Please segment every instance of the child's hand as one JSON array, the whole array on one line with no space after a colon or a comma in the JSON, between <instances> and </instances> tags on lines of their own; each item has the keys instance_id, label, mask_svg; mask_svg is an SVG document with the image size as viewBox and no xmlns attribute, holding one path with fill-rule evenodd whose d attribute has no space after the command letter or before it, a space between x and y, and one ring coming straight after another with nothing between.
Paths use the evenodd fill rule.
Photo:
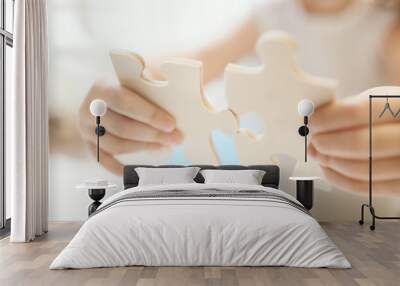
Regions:
<instances>
[{"instance_id":1,"label":"child's hand","mask_svg":"<svg viewBox=\"0 0 400 286\"><path fill-rule=\"evenodd\" d=\"M100 163L107 169L117 174L122 174L123 165L114 158L114 155L125 153L130 153L145 150L158 149L164 146L169 146L181 143L182 139L182 134L176 129L176 123L174 117L158 106L148 101L138 94L118 85L111 84L98 81L93 84L88 94L82 103L79 112L79 127L82 138L86 141L95 155L96 149L95 118L89 111L89 106L92 100L97 98L106 101L108 109L106 115L101 120L101 124L105 127L106 131L105 135L101 137L100 148L101 148Z\"/></svg>"},{"instance_id":2,"label":"child's hand","mask_svg":"<svg viewBox=\"0 0 400 286\"><path fill-rule=\"evenodd\" d=\"M369 163L368 159L369 151L369 104L368 95L362 94L333 102L318 108L310 118L310 124L311 138L308 150L311 156L318 161L327 179L334 185L344 190L364 194L368 193ZM373 189L376 194L387 195L400 195L400 115L395 119L388 111L382 118L378 118L384 106L386 99L374 99L373 104ZM389 100L391 108L395 113L400 110L400 100Z\"/></svg>"}]
</instances>

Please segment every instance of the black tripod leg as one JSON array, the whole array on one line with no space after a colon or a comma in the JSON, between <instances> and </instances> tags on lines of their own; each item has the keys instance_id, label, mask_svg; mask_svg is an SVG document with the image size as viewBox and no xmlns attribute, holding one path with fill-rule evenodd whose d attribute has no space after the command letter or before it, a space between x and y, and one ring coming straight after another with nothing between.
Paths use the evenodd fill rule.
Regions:
<instances>
[{"instance_id":1,"label":"black tripod leg","mask_svg":"<svg viewBox=\"0 0 400 286\"><path fill-rule=\"evenodd\" d=\"M372 225L370 226L370 230L375 230L375 218L376 218L374 209L371 205L370 208L369 206L372 217Z\"/></svg>"},{"instance_id":2,"label":"black tripod leg","mask_svg":"<svg viewBox=\"0 0 400 286\"><path fill-rule=\"evenodd\" d=\"M361 219L359 220L359 224L362 225L364 224L364 207L367 205L363 204L362 203L361 210Z\"/></svg>"}]
</instances>

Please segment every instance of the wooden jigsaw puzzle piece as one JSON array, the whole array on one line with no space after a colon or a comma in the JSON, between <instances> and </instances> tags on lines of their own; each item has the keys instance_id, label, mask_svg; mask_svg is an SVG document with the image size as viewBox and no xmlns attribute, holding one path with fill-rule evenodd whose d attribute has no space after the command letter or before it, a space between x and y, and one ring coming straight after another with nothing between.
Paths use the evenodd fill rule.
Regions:
<instances>
[{"instance_id":1,"label":"wooden jigsaw puzzle piece","mask_svg":"<svg viewBox=\"0 0 400 286\"><path fill-rule=\"evenodd\" d=\"M302 125L303 119L297 112L297 103L303 99L311 99L317 107L335 98L336 81L313 76L306 73L297 65L294 59L297 44L291 36L283 32L274 31L264 34L257 43L257 52L262 61L262 65L255 67L246 67L230 64L225 71L225 93L229 105L240 120L243 116L254 111L262 121L263 127L261 132L257 132L248 127L244 127L241 121L240 134L235 137L236 144L241 164L269 163L272 154L286 154L294 158L299 162L304 161L304 138L299 136L298 127ZM315 170L309 163L306 169Z\"/></svg>"},{"instance_id":2,"label":"wooden jigsaw puzzle piece","mask_svg":"<svg viewBox=\"0 0 400 286\"><path fill-rule=\"evenodd\" d=\"M293 124L293 120L288 120L287 115L297 119L297 103L302 99L306 98L312 100L316 107L332 99L336 86L336 81L313 76L306 73L300 69L294 60L294 56L297 45L293 38L284 32L276 31L263 34L258 41L256 49L262 61L262 65L255 67L247 67L234 64L229 64L225 70L225 93L230 107L239 117L250 112L256 112L264 121L273 114L277 114L274 120L282 120L275 125L284 123ZM287 109L288 113L283 116L279 116L278 111ZM258 134L249 129L248 131L254 135ZM288 106L293 109L288 110ZM263 131L268 133L268 129Z\"/></svg>"},{"instance_id":3,"label":"wooden jigsaw puzzle piece","mask_svg":"<svg viewBox=\"0 0 400 286\"><path fill-rule=\"evenodd\" d=\"M111 57L115 71L120 82L124 86L140 94L150 101L165 109L176 118L178 129L182 131L184 136L184 141L182 146L185 156L191 163L202 164L218 163L217 157L215 153L215 147L211 139L211 133L213 129L219 129L232 134L237 131L237 123L233 115L228 111L219 111L211 105L203 93L202 78L202 63L194 60L174 59L167 61L161 65L161 70L167 81L150 80L144 75L145 65L144 61L139 55L125 51L111 51ZM147 157L160 158L159 163L165 163L166 152L146 152Z\"/></svg>"}]
</instances>

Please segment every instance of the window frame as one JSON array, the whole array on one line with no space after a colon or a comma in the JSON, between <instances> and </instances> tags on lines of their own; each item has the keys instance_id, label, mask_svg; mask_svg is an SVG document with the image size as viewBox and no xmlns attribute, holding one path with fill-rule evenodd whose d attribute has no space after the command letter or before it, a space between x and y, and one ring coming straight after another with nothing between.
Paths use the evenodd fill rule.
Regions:
<instances>
[{"instance_id":1,"label":"window frame","mask_svg":"<svg viewBox=\"0 0 400 286\"><path fill-rule=\"evenodd\" d=\"M10 232L10 219L6 219L6 199L5 176L5 136L6 120L5 115L6 93L6 54L7 46L13 48L13 33L6 30L6 26L7 16L14 18L14 14L15 0L7 0L11 1L13 6L12 11L13 16L7 15L6 6L6 0L0 0L1 10L0 33L0 57L1 61L0 74L0 134L0 237Z\"/></svg>"}]
</instances>

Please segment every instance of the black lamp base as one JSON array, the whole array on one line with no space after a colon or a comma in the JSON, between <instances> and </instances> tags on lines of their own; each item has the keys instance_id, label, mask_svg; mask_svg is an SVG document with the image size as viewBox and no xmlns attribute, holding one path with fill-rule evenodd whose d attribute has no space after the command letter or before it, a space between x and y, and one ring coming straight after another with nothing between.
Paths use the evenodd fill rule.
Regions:
<instances>
[{"instance_id":1,"label":"black lamp base","mask_svg":"<svg viewBox=\"0 0 400 286\"><path fill-rule=\"evenodd\" d=\"M301 126L298 130L299 135L304 137L308 135L309 133L309 128L307 126L303 125L304 126Z\"/></svg>"},{"instance_id":2,"label":"black lamp base","mask_svg":"<svg viewBox=\"0 0 400 286\"><path fill-rule=\"evenodd\" d=\"M305 162L307 162L307 137L309 133L309 128L307 127L308 123L308 117L306 116L304 116L304 125L299 128L298 131L298 132L300 136L305 137Z\"/></svg>"},{"instance_id":3,"label":"black lamp base","mask_svg":"<svg viewBox=\"0 0 400 286\"><path fill-rule=\"evenodd\" d=\"M96 126L95 130L95 134L99 136L103 136L106 132L106 131L105 127L104 127L100 125L99 125L97 126Z\"/></svg>"},{"instance_id":4,"label":"black lamp base","mask_svg":"<svg viewBox=\"0 0 400 286\"><path fill-rule=\"evenodd\" d=\"M100 162L100 143L99 139L101 135L102 136L106 133L106 129L102 126L100 124L100 116L96 116L96 124L95 133L97 136L97 162Z\"/></svg>"}]
</instances>

